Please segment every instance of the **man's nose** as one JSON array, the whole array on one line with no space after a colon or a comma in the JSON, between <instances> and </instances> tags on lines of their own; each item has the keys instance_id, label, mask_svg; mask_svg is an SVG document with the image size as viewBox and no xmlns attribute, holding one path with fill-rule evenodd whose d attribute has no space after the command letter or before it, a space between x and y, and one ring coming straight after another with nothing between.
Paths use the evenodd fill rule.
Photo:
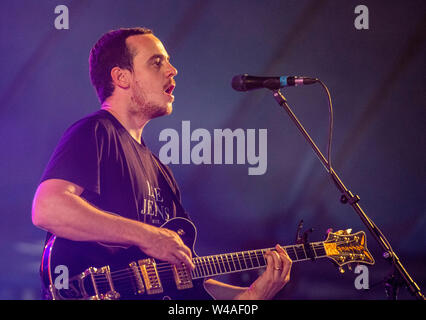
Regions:
<instances>
[{"instance_id":1,"label":"man's nose","mask_svg":"<svg viewBox=\"0 0 426 320\"><path fill-rule=\"evenodd\" d=\"M169 62L168 61L169 66L168 71L168 75L169 77L173 77L177 75L178 73L177 69Z\"/></svg>"}]
</instances>

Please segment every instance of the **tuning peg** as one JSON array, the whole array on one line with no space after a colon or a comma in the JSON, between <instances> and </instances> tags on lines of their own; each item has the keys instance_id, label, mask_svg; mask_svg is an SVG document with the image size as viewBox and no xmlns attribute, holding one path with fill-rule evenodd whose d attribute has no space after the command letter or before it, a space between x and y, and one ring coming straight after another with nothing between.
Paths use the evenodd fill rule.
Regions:
<instances>
[{"instance_id":1,"label":"tuning peg","mask_svg":"<svg viewBox=\"0 0 426 320\"><path fill-rule=\"evenodd\" d=\"M346 235L349 235L352 231L352 229L350 228L348 229L347 229L344 231Z\"/></svg>"},{"instance_id":2,"label":"tuning peg","mask_svg":"<svg viewBox=\"0 0 426 320\"><path fill-rule=\"evenodd\" d=\"M325 233L325 237L326 239L329 235L329 234L333 232L333 229L332 228L328 228Z\"/></svg>"}]
</instances>

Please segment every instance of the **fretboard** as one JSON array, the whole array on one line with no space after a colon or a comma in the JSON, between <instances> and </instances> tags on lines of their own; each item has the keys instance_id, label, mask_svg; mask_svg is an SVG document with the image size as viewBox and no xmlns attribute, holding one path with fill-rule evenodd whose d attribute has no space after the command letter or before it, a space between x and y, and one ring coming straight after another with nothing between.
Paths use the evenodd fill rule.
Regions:
<instances>
[{"instance_id":1,"label":"fretboard","mask_svg":"<svg viewBox=\"0 0 426 320\"><path fill-rule=\"evenodd\" d=\"M276 250L273 248L266 248L264 249L252 250L198 257L192 259L196 267L191 273L192 279L197 279L243 271L258 269L266 266L267 261L265 257L266 250ZM287 246L283 247L293 262L305 261L306 260L320 258L327 256L323 242L317 242L315 243L311 243L307 246L300 244Z\"/></svg>"}]
</instances>

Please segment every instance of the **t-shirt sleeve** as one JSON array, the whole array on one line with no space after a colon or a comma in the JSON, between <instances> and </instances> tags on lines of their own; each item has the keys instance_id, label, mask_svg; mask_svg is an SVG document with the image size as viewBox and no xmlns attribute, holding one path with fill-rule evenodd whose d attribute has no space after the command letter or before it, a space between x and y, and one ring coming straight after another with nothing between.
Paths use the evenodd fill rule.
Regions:
<instances>
[{"instance_id":1,"label":"t-shirt sleeve","mask_svg":"<svg viewBox=\"0 0 426 320\"><path fill-rule=\"evenodd\" d=\"M86 190L99 194L100 192L100 164L102 157L102 152L106 134L105 128L98 121L83 119L73 125L64 133L51 157L41 178L41 182L50 179L62 179L78 185Z\"/></svg>"}]
</instances>

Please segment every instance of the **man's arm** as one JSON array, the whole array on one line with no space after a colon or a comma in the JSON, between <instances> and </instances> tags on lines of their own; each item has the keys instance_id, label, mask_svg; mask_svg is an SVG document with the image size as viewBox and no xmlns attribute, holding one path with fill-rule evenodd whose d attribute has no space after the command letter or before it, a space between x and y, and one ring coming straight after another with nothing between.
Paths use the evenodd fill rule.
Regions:
<instances>
[{"instance_id":1,"label":"man's arm","mask_svg":"<svg viewBox=\"0 0 426 320\"><path fill-rule=\"evenodd\" d=\"M290 279L290 274L292 262L284 249L278 245L276 247L276 251L268 251L264 254L267 260L267 266L265 272L248 288L229 285L212 279L209 279L204 282L204 286L206 290L214 299L223 300L267 300L271 299L287 284Z\"/></svg>"},{"instance_id":2,"label":"man's arm","mask_svg":"<svg viewBox=\"0 0 426 320\"><path fill-rule=\"evenodd\" d=\"M50 179L41 183L37 190L33 201L32 212L32 221L35 226L46 230L60 237L76 241L98 241L137 246L148 255L173 264L185 263L190 269L194 268L191 258L191 252L176 233L170 230L156 227L137 221L103 211L90 204L81 197L84 189L77 185L67 181L58 179Z\"/></svg>"}]
</instances>

